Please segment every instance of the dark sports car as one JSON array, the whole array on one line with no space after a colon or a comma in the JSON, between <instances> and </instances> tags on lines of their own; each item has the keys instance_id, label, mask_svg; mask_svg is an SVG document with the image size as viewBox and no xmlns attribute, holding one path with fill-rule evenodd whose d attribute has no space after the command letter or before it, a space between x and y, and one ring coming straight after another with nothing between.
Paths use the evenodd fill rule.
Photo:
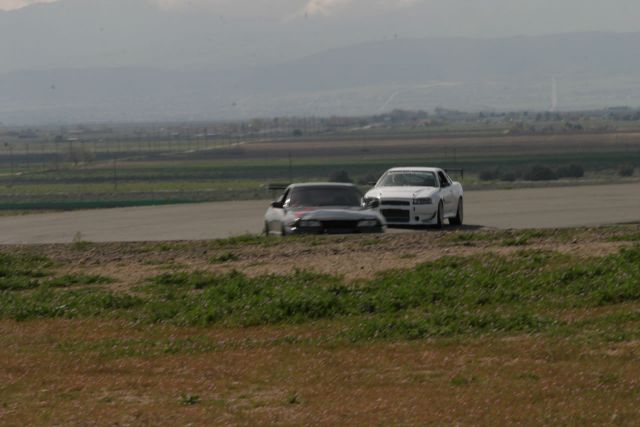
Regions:
<instances>
[{"instance_id":1,"label":"dark sports car","mask_svg":"<svg viewBox=\"0 0 640 427\"><path fill-rule=\"evenodd\" d=\"M366 204L360 191L357 187L351 184L323 183L311 183L307 184L295 184L288 186L278 200L274 201L268 209L265 215L264 233L268 235L311 234L375 233L379 233L385 231L386 225L384 217L374 210L375 206Z\"/></svg>"}]
</instances>

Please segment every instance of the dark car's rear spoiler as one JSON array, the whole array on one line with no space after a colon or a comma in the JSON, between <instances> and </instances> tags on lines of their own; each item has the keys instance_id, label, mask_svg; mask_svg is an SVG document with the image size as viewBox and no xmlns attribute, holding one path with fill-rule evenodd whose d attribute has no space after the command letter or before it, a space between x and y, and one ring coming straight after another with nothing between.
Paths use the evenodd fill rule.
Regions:
<instances>
[{"instance_id":1,"label":"dark car's rear spoiler","mask_svg":"<svg viewBox=\"0 0 640 427\"><path fill-rule=\"evenodd\" d=\"M464 169L458 168L446 168L445 171L448 175L456 174L460 176L461 181L465 180L464 179Z\"/></svg>"},{"instance_id":2,"label":"dark car's rear spoiler","mask_svg":"<svg viewBox=\"0 0 640 427\"><path fill-rule=\"evenodd\" d=\"M291 184L277 183L271 183L267 185L267 189L270 191L281 191L286 189Z\"/></svg>"}]
</instances>

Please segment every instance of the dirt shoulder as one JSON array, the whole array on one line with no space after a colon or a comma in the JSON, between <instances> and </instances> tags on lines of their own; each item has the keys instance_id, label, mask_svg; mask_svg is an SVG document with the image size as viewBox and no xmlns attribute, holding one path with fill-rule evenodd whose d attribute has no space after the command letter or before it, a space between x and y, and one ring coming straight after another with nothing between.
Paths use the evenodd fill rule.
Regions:
<instances>
[{"instance_id":1,"label":"dirt shoulder","mask_svg":"<svg viewBox=\"0 0 640 427\"><path fill-rule=\"evenodd\" d=\"M444 257L492 253L508 254L523 250L555 251L586 257L601 256L617 252L621 247L631 245L640 235L640 224L605 227L546 230L498 230L473 228L439 231L428 230L393 234L346 236L314 236L286 239L245 236L223 240L178 242L100 243L78 242L70 244L15 246L0 246L0 252L26 251L50 258L57 266L58 274L77 273L105 275L114 279L117 287L131 287L152 276L174 271L196 271L225 273L236 270L252 277L271 274L284 275L300 270L340 276L350 281L371 278L377 273L394 269L406 269Z\"/></svg>"}]
</instances>

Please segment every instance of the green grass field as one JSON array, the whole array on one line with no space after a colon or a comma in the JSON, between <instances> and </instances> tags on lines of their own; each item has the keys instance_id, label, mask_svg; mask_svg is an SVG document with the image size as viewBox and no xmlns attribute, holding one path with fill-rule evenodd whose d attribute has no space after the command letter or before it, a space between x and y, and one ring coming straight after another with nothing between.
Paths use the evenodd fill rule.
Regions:
<instances>
[{"instance_id":1,"label":"green grass field","mask_svg":"<svg viewBox=\"0 0 640 427\"><path fill-rule=\"evenodd\" d=\"M7 319L114 317L138 323L170 323L180 326L205 326L219 324L239 326L298 324L320 320L331 320L339 323L341 332L333 337L355 340L379 338L407 339L501 332L533 332L570 333L572 328L601 329L606 339L609 333L624 334L630 339L639 338L638 331L624 328L625 323L635 324L640 318L634 313L592 319L574 324L563 319L564 311L576 309L592 309L640 300L640 247L636 246L605 257L580 261L571 256L549 251L523 249L509 256L448 257L407 270L392 270L369 280L348 283L338 277L300 271L288 276L271 275L250 278L240 273L214 274L203 272L179 272L150 277L136 288L123 292L108 291L100 286L112 280L103 276L71 275L47 278L47 269L53 265L48 259L26 255L6 255L2 257L0 317Z\"/></svg>"},{"instance_id":2,"label":"green grass field","mask_svg":"<svg viewBox=\"0 0 640 427\"><path fill-rule=\"evenodd\" d=\"M70 245L1 248L0 261L0 419L3 424L172 423L222 424L309 423L319 419L335 424L429 424L635 425L640 387L637 354L640 349L640 242L637 225L600 228L527 231L470 231L354 237L302 237L284 240L250 236L207 242L96 244L81 241ZM287 272L269 272L269 264L295 263L290 254L299 253L297 266L335 254L327 269L351 255L361 259L387 259L395 254L395 267L351 277L319 271L318 263ZM429 252L442 254L429 261L421 259Z\"/></svg>"},{"instance_id":3,"label":"green grass field","mask_svg":"<svg viewBox=\"0 0 640 427\"><path fill-rule=\"evenodd\" d=\"M615 166L630 159L623 153L579 154L544 156L510 156L459 158L454 161L444 158L349 158L297 159L290 170L286 160L274 161L267 165L259 161L235 161L193 165L181 163L159 167L150 165L123 165L114 179L113 170L108 168L84 169L72 169L59 172L31 173L9 179L0 177L0 196L11 196L13 200L0 204L6 209L19 209L15 203L30 203L29 197L43 196L49 199L55 199L57 194L77 195L78 201L98 201L101 193L118 193L124 201L132 193L156 193L158 197L149 197L146 199L162 200L164 192L172 192L175 199L198 201L188 194L195 192L207 192L208 200L250 199L270 197L264 186L271 182L289 182L290 178L294 181L326 181L332 171L345 170L354 181L364 183L376 178L389 168L398 165L433 164L465 169L463 184L490 188L493 184L480 182L477 174L484 169L502 168L509 169L525 168L529 165L540 164L558 167L573 163L581 164L587 170L586 178L600 182L614 182L622 179L615 174Z\"/></svg>"}]
</instances>

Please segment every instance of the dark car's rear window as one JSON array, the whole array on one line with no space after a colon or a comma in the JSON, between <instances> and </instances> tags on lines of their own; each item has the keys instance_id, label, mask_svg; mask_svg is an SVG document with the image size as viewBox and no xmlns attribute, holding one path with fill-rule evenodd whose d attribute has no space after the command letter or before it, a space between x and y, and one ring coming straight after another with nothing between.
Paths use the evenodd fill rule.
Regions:
<instances>
[{"instance_id":1,"label":"dark car's rear window","mask_svg":"<svg viewBox=\"0 0 640 427\"><path fill-rule=\"evenodd\" d=\"M354 207L361 206L362 195L356 188L350 187L313 186L307 187L299 187L292 190L289 203L291 207L320 206L339 206Z\"/></svg>"}]
</instances>

